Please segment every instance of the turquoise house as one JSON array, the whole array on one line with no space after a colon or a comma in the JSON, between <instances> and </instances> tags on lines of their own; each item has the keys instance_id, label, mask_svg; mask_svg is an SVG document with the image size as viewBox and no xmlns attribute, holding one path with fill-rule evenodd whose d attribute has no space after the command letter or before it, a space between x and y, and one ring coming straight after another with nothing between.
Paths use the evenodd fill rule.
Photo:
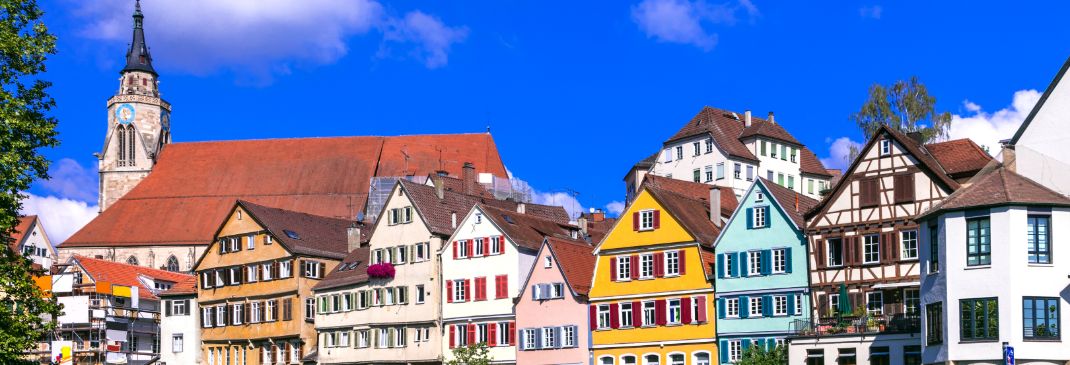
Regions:
<instances>
[{"instance_id":1,"label":"turquoise house","mask_svg":"<svg viewBox=\"0 0 1070 365\"><path fill-rule=\"evenodd\" d=\"M791 329L792 321L809 319L810 313L807 241L803 232L805 225L804 214L818 202L764 178L758 178L741 198L739 205L715 243L716 265L717 335L719 343L719 364L730 364L738 361L744 351L752 346L771 348L783 344Z\"/></svg>"}]
</instances>

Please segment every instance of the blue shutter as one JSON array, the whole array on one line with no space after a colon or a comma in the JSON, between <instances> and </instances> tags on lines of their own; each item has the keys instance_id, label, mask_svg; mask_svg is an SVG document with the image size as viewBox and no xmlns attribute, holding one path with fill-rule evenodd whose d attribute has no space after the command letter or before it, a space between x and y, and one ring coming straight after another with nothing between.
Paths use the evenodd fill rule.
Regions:
<instances>
[{"instance_id":1,"label":"blue shutter","mask_svg":"<svg viewBox=\"0 0 1070 365\"><path fill-rule=\"evenodd\" d=\"M765 206L765 211L766 215L765 224L763 228L771 228L772 226L773 219L772 218L773 214L772 210L770 206Z\"/></svg>"},{"instance_id":2,"label":"blue shutter","mask_svg":"<svg viewBox=\"0 0 1070 365\"><path fill-rule=\"evenodd\" d=\"M532 300L537 300L539 299L538 294L538 290L539 288L537 284L531 286L531 292Z\"/></svg>"},{"instance_id":3,"label":"blue shutter","mask_svg":"<svg viewBox=\"0 0 1070 365\"><path fill-rule=\"evenodd\" d=\"M537 328L535 329L536 335L536 339L534 348L539 349L543 348L543 335L542 330L541 328Z\"/></svg>"},{"instance_id":4,"label":"blue shutter","mask_svg":"<svg viewBox=\"0 0 1070 365\"><path fill-rule=\"evenodd\" d=\"M725 255L732 255L733 260L734 264L728 267L729 272L728 275L730 277L740 277L740 269L739 271L740 266L738 253L729 253Z\"/></svg>"},{"instance_id":5,"label":"blue shutter","mask_svg":"<svg viewBox=\"0 0 1070 365\"><path fill-rule=\"evenodd\" d=\"M800 294L794 294L786 296L787 302L787 313L790 317L795 315L795 297Z\"/></svg>"},{"instance_id":6,"label":"blue shutter","mask_svg":"<svg viewBox=\"0 0 1070 365\"><path fill-rule=\"evenodd\" d=\"M741 349L745 351L750 348L751 344L751 340L749 339L742 339L741 342Z\"/></svg>"},{"instance_id":7,"label":"blue shutter","mask_svg":"<svg viewBox=\"0 0 1070 365\"><path fill-rule=\"evenodd\" d=\"M717 254L717 277L720 278L724 278L725 276L725 271L726 271L724 267L726 262L724 254Z\"/></svg>"},{"instance_id":8,"label":"blue shutter","mask_svg":"<svg viewBox=\"0 0 1070 365\"><path fill-rule=\"evenodd\" d=\"M760 253L761 271L760 271L762 275L771 275L771 250L761 250Z\"/></svg>"},{"instance_id":9,"label":"blue shutter","mask_svg":"<svg viewBox=\"0 0 1070 365\"><path fill-rule=\"evenodd\" d=\"M739 299L739 318L749 318L749 296L741 296Z\"/></svg>"},{"instance_id":10,"label":"blue shutter","mask_svg":"<svg viewBox=\"0 0 1070 365\"><path fill-rule=\"evenodd\" d=\"M785 261L785 269L786 273L792 273L792 247L788 247L784 249Z\"/></svg>"},{"instance_id":11,"label":"blue shutter","mask_svg":"<svg viewBox=\"0 0 1070 365\"><path fill-rule=\"evenodd\" d=\"M762 338L759 338L755 340L757 348L765 349L766 347L766 339Z\"/></svg>"},{"instance_id":12,"label":"blue shutter","mask_svg":"<svg viewBox=\"0 0 1070 365\"><path fill-rule=\"evenodd\" d=\"M763 317L771 317L773 312L772 303L772 297L767 295L761 297L762 303L762 313Z\"/></svg>"},{"instance_id":13,"label":"blue shutter","mask_svg":"<svg viewBox=\"0 0 1070 365\"><path fill-rule=\"evenodd\" d=\"M746 218L747 226L746 224L747 229L752 229L754 228L753 215L753 208L747 208L745 212L746 212Z\"/></svg>"},{"instance_id":14,"label":"blue shutter","mask_svg":"<svg viewBox=\"0 0 1070 365\"><path fill-rule=\"evenodd\" d=\"M556 341L555 346L557 348L562 348L563 340L563 334L562 327L556 327L554 328L555 332L555 337Z\"/></svg>"},{"instance_id":15,"label":"blue shutter","mask_svg":"<svg viewBox=\"0 0 1070 365\"><path fill-rule=\"evenodd\" d=\"M728 363L728 341L722 339L719 344L719 363L722 364Z\"/></svg>"},{"instance_id":16,"label":"blue shutter","mask_svg":"<svg viewBox=\"0 0 1070 365\"><path fill-rule=\"evenodd\" d=\"M526 351L527 346L526 345L526 339L525 332L526 334L526 329L520 329L518 332L518 349L522 351Z\"/></svg>"},{"instance_id":17,"label":"blue shutter","mask_svg":"<svg viewBox=\"0 0 1070 365\"><path fill-rule=\"evenodd\" d=\"M718 298L717 304L718 314L718 318L721 319L725 319L726 317L726 298Z\"/></svg>"},{"instance_id":18,"label":"blue shutter","mask_svg":"<svg viewBox=\"0 0 1070 365\"><path fill-rule=\"evenodd\" d=\"M747 266L748 266L748 262L747 258L748 254L747 252L739 252L739 265L738 265L740 269L739 273L739 277L743 277L747 276L748 271Z\"/></svg>"}]
</instances>

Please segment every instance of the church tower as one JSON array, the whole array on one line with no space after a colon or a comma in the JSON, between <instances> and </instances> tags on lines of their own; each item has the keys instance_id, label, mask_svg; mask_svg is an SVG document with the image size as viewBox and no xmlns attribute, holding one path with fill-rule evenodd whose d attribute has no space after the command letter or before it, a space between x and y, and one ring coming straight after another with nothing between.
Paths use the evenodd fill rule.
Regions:
<instances>
[{"instance_id":1,"label":"church tower","mask_svg":"<svg viewBox=\"0 0 1070 365\"><path fill-rule=\"evenodd\" d=\"M97 154L100 177L99 188L99 207L102 212L132 189L150 173L162 149L171 142L170 131L170 104L161 99L158 87L158 76L153 67L149 48L145 41L143 25L144 18L138 0L133 15L133 37L126 55L126 63L120 74L120 84L116 94L107 101L108 125L102 152Z\"/></svg>"}]
</instances>

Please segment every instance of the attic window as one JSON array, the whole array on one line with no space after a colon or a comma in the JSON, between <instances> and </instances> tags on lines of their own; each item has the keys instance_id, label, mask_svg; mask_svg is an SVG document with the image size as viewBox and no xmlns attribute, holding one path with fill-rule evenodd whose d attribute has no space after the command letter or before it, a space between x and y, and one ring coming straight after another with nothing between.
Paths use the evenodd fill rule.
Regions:
<instances>
[{"instance_id":1,"label":"attic window","mask_svg":"<svg viewBox=\"0 0 1070 365\"><path fill-rule=\"evenodd\" d=\"M764 193L760 192L759 191L756 195L756 201L763 201L764 199Z\"/></svg>"},{"instance_id":2,"label":"attic window","mask_svg":"<svg viewBox=\"0 0 1070 365\"><path fill-rule=\"evenodd\" d=\"M880 152L881 156L885 156L890 155L891 151L891 141L887 139L885 139L880 141Z\"/></svg>"},{"instance_id":3,"label":"attic window","mask_svg":"<svg viewBox=\"0 0 1070 365\"><path fill-rule=\"evenodd\" d=\"M515 224L515 223L511 217L512 216L507 215L503 215L503 219L507 222L511 224Z\"/></svg>"},{"instance_id":4,"label":"attic window","mask_svg":"<svg viewBox=\"0 0 1070 365\"><path fill-rule=\"evenodd\" d=\"M475 224L480 224L482 221L482 214L480 213L476 213L475 216ZM508 222L508 219L507 220Z\"/></svg>"},{"instance_id":5,"label":"attic window","mask_svg":"<svg viewBox=\"0 0 1070 365\"><path fill-rule=\"evenodd\" d=\"M241 210L237 210L236 213L236 219L238 220L242 220L242 212Z\"/></svg>"},{"instance_id":6,"label":"attic window","mask_svg":"<svg viewBox=\"0 0 1070 365\"><path fill-rule=\"evenodd\" d=\"M283 230L284 234L291 239L299 240L300 238L298 234L297 233L290 230Z\"/></svg>"}]
</instances>

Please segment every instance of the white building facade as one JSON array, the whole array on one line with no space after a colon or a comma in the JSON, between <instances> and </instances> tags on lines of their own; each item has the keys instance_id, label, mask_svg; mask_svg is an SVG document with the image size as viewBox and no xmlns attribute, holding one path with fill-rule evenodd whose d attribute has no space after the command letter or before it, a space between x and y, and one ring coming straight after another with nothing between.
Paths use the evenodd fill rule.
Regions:
<instances>
[{"instance_id":1,"label":"white building facade","mask_svg":"<svg viewBox=\"0 0 1070 365\"><path fill-rule=\"evenodd\" d=\"M198 325L200 321L200 313L198 309L195 290L184 291L177 287L171 290L160 293L163 309L163 314L160 321L160 346L159 350L160 356L159 364L164 365L187 364L200 364L204 363L200 357L200 329Z\"/></svg>"}]
</instances>

